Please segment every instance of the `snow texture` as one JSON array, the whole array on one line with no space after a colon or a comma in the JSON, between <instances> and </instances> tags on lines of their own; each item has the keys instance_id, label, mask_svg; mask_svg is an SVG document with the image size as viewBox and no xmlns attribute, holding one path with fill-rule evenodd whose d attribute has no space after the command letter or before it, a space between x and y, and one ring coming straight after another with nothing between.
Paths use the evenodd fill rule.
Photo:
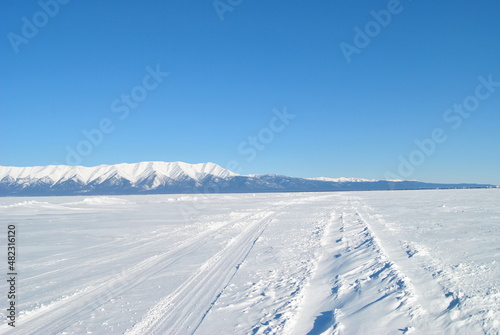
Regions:
<instances>
[{"instance_id":1,"label":"snow texture","mask_svg":"<svg viewBox=\"0 0 500 335\"><path fill-rule=\"evenodd\" d=\"M476 190L442 190L311 193L156 195L78 197L0 198L1 245L6 246L6 225L15 224L18 235L18 319L16 328L7 326L5 305L0 310L0 334L347 334L500 334L500 242L500 189L480 189ZM7 292L7 281L0 281L0 292Z\"/></svg>"}]
</instances>

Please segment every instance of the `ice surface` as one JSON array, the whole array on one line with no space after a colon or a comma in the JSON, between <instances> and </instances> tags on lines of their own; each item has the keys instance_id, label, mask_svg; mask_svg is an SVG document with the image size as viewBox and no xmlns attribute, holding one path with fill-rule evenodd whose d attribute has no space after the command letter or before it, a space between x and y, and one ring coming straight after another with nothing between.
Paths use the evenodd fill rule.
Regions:
<instances>
[{"instance_id":1,"label":"ice surface","mask_svg":"<svg viewBox=\"0 0 500 335\"><path fill-rule=\"evenodd\" d=\"M378 334L500 334L500 269L498 265L500 254L500 189L477 190L393 191L316 193L157 195L90 197L0 198L0 214L3 230L0 240L5 254L7 224L15 224L18 235L18 320L15 330L6 324L5 304L0 310L0 334ZM0 281L0 292L7 292L7 281Z\"/></svg>"}]
</instances>

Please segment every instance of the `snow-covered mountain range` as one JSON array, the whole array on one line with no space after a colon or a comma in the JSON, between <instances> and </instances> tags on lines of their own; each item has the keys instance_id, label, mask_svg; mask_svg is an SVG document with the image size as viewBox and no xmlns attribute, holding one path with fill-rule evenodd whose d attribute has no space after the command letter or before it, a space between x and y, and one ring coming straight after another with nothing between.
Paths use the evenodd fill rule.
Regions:
<instances>
[{"instance_id":1,"label":"snow-covered mountain range","mask_svg":"<svg viewBox=\"0 0 500 335\"><path fill-rule=\"evenodd\" d=\"M392 189L421 189L490 187L494 185L474 184L445 184L425 183L413 181L396 181L374 180L355 178L297 178L278 175L238 175L213 163L191 164L180 162L142 162L131 164L101 165L93 167L54 165L30 167L8 167L0 166L0 196L36 196L59 195L116 194L201 193L219 193L319 191L377 190Z\"/></svg>"}]
</instances>

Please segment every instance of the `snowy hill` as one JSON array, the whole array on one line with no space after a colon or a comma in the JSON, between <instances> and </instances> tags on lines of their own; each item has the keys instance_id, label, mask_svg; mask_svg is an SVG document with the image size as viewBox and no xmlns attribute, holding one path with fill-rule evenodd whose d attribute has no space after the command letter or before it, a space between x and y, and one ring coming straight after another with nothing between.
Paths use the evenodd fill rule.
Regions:
<instances>
[{"instance_id":1,"label":"snowy hill","mask_svg":"<svg viewBox=\"0 0 500 335\"><path fill-rule=\"evenodd\" d=\"M357 178L297 178L278 175L239 175L212 163L191 164L180 162L142 162L131 164L101 165L93 167L54 165L30 167L0 167L0 196L26 196L104 194L145 194L178 193L234 193L257 192L331 191L407 189L460 188L489 187L493 185L463 184L434 184L411 181L395 181L373 180Z\"/></svg>"},{"instance_id":2,"label":"snowy hill","mask_svg":"<svg viewBox=\"0 0 500 335\"><path fill-rule=\"evenodd\" d=\"M31 167L0 167L0 180L6 177L10 177L16 179L37 179L50 178L54 184L62 182L71 179L87 184L94 182L101 182L110 178L124 178L135 184L152 177L157 179L168 178L174 180L181 180L186 178L190 178L196 180L200 180L209 175L224 178L236 175L230 171L222 168L214 163L194 164L189 164L181 162L175 162L171 163L163 162L143 162L132 164L102 165L92 167L56 165Z\"/></svg>"},{"instance_id":3,"label":"snowy hill","mask_svg":"<svg viewBox=\"0 0 500 335\"><path fill-rule=\"evenodd\" d=\"M328 181L333 182L374 182L379 180L370 179L358 178L348 178L344 177L336 178L320 177L316 177L314 178L307 178L305 179L312 180Z\"/></svg>"}]
</instances>

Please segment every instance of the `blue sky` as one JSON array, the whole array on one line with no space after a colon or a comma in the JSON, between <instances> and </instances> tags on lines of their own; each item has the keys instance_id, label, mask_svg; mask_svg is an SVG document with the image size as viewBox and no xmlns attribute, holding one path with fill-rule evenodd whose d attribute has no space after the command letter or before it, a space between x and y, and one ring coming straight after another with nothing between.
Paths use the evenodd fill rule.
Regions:
<instances>
[{"instance_id":1,"label":"blue sky","mask_svg":"<svg viewBox=\"0 0 500 335\"><path fill-rule=\"evenodd\" d=\"M25 166L60 164L96 165L156 160L194 163L210 161L245 174L275 173L301 177L326 176L352 176L378 179L393 178L440 182L475 182L500 184L500 53L498 16L500 3L493 1L431 1L427 0L282 2L258 0L183 1L4 1L0 3L1 54L0 141L0 165ZM469 111L453 110L454 104L466 104Z\"/></svg>"}]
</instances>

